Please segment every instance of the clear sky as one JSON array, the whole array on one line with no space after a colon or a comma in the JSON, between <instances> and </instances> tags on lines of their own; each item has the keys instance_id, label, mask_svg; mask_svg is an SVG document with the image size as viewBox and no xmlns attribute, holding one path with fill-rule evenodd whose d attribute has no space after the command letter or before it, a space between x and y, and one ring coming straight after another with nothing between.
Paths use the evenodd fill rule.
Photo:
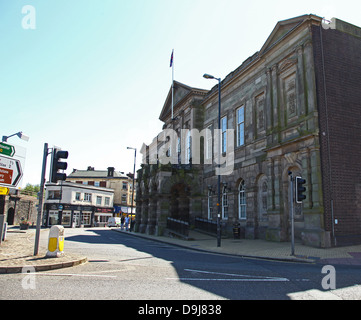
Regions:
<instances>
[{"instance_id":1,"label":"clear sky","mask_svg":"<svg viewBox=\"0 0 361 320\"><path fill-rule=\"evenodd\" d=\"M361 1L308 1L174 0L0 0L0 137L22 131L31 138L27 143L14 136L7 142L27 148L24 172L23 187L28 183L39 184L41 172L44 143L69 151L67 174L74 168L83 169L92 166L101 171L112 165L118 171L133 172L134 151L126 150L128 146L138 148L137 169L140 164L141 156L139 152L143 142L148 143L162 130L162 124L158 118L171 85L172 73L169 64L171 52L174 48L175 80L194 87L209 89L216 85L215 81L203 79L202 74L207 73L223 78L262 47L278 21L309 13L328 18L336 17L361 27ZM24 5L31 5L35 10L35 29L24 29L22 23L27 14L22 12Z\"/></svg>"}]
</instances>

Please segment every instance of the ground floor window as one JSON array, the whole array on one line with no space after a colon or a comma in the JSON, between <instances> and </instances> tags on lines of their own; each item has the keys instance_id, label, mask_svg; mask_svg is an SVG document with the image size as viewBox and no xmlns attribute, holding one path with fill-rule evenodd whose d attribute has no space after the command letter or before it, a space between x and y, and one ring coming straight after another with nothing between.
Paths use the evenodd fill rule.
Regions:
<instances>
[{"instance_id":1,"label":"ground floor window","mask_svg":"<svg viewBox=\"0 0 361 320\"><path fill-rule=\"evenodd\" d=\"M244 180L242 180L239 185L238 201L239 219L246 219L246 197Z\"/></svg>"},{"instance_id":2,"label":"ground floor window","mask_svg":"<svg viewBox=\"0 0 361 320\"><path fill-rule=\"evenodd\" d=\"M83 212L82 215L82 221L85 227L86 226L90 226L91 224L91 212Z\"/></svg>"},{"instance_id":3,"label":"ground floor window","mask_svg":"<svg viewBox=\"0 0 361 320\"><path fill-rule=\"evenodd\" d=\"M113 216L112 214L97 214L96 212L95 217L95 221L96 225L97 223L99 224L103 224L107 223L109 218Z\"/></svg>"},{"instance_id":4,"label":"ground floor window","mask_svg":"<svg viewBox=\"0 0 361 320\"><path fill-rule=\"evenodd\" d=\"M61 224L64 226L70 226L71 224L71 211L63 211L62 215L62 219Z\"/></svg>"},{"instance_id":5,"label":"ground floor window","mask_svg":"<svg viewBox=\"0 0 361 320\"><path fill-rule=\"evenodd\" d=\"M58 225L59 221L59 212L57 211L50 211L49 213L49 217L48 221L49 225Z\"/></svg>"}]
</instances>

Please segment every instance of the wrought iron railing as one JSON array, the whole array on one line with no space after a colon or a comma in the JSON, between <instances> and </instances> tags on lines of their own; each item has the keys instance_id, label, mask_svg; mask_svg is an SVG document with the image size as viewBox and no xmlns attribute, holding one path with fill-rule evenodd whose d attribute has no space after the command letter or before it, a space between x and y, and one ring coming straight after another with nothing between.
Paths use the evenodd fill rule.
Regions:
<instances>
[{"instance_id":1,"label":"wrought iron railing","mask_svg":"<svg viewBox=\"0 0 361 320\"><path fill-rule=\"evenodd\" d=\"M196 217L195 220L195 229L211 234L217 235L217 221L210 220ZM221 222L220 227L221 225L221 232L223 235L224 231L224 228L225 224Z\"/></svg>"},{"instance_id":2,"label":"wrought iron railing","mask_svg":"<svg viewBox=\"0 0 361 320\"><path fill-rule=\"evenodd\" d=\"M172 218L168 217L167 220L167 229L168 229L178 234L188 237L189 233L189 223L185 221L179 220Z\"/></svg>"}]
</instances>

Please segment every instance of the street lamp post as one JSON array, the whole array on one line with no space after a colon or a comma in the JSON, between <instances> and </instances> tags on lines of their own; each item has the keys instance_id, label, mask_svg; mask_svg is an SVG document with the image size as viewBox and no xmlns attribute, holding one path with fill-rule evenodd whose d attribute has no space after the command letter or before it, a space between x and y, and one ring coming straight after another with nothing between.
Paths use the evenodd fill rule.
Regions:
<instances>
[{"instance_id":1,"label":"street lamp post","mask_svg":"<svg viewBox=\"0 0 361 320\"><path fill-rule=\"evenodd\" d=\"M133 207L134 197L135 183L134 185L135 180L135 176L136 160L136 153L137 149L136 148L128 147L127 148L127 149L131 149L134 150L134 162L133 175L132 190L132 194L131 209L131 213L133 213ZM131 225L131 220L130 223Z\"/></svg>"},{"instance_id":2,"label":"street lamp post","mask_svg":"<svg viewBox=\"0 0 361 320\"><path fill-rule=\"evenodd\" d=\"M219 144L217 147L219 147L218 150L218 169L219 167L217 186L218 193L217 210L217 247L221 247L221 218L220 207L221 201L220 180L220 164L221 142L221 136L220 136L218 140ZM218 124L219 134L221 135L221 83L221 78L217 78L213 76L208 74L204 74L203 77L207 79L213 79L218 80Z\"/></svg>"}]
</instances>

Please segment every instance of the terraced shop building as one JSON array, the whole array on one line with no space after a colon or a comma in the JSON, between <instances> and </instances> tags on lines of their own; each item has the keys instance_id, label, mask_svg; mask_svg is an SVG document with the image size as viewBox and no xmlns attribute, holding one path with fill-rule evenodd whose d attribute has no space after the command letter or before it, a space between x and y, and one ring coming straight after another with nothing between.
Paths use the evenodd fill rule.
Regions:
<instances>
[{"instance_id":1,"label":"terraced shop building","mask_svg":"<svg viewBox=\"0 0 361 320\"><path fill-rule=\"evenodd\" d=\"M175 220L182 221L189 227L200 227L200 222L211 225L217 218L218 182L215 141L216 129L221 131L223 149L222 156L232 159L229 172L221 176L221 199L220 208L224 233L231 234L234 224L239 224L242 237L254 239L259 238L275 241L290 241L290 219L289 172L306 180L306 199L294 207L296 237L307 245L319 247L361 243L361 111L361 28L334 18L331 24L325 24L319 16L306 15L278 22L260 50L251 56L221 82L221 127L218 126L218 85L209 91L193 88L175 81L173 118L171 111L171 90L161 112L160 118L164 123L164 130L153 143L143 149L144 161L138 176L137 205L137 226L139 232L162 234L167 230L167 222ZM187 133L187 129L205 130L198 146L201 151L200 164L192 161L192 146L197 142ZM176 139L178 146L167 152L170 164L159 158L168 142ZM174 131L177 138L171 137Z\"/></svg>"},{"instance_id":2,"label":"terraced shop building","mask_svg":"<svg viewBox=\"0 0 361 320\"><path fill-rule=\"evenodd\" d=\"M124 172L116 171L114 167L108 167L107 170L97 170L93 167L89 166L86 170L73 169L73 172L68 175L66 181L91 186L109 188L114 190L114 212L116 217L119 217L123 214L135 213L135 209L132 200L133 193L132 178L132 174L124 174Z\"/></svg>"}]
</instances>

